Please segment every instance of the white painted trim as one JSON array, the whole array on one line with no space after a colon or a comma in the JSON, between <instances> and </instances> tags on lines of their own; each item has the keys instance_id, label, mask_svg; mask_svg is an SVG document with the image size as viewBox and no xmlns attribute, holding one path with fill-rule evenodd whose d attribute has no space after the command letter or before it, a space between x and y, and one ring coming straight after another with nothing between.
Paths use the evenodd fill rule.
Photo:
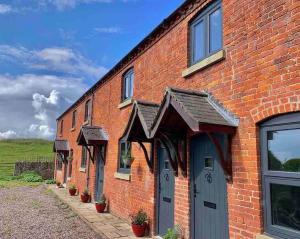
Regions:
<instances>
[{"instance_id":1,"label":"white painted trim","mask_svg":"<svg viewBox=\"0 0 300 239\"><path fill-rule=\"evenodd\" d=\"M129 181L130 181L131 177L131 175L129 174L123 173L115 172L114 177L118 179Z\"/></svg>"},{"instance_id":2,"label":"white painted trim","mask_svg":"<svg viewBox=\"0 0 300 239\"><path fill-rule=\"evenodd\" d=\"M187 77L202 69L203 69L215 63L216 63L225 58L225 51L223 50L221 50L212 55L193 65L186 69L182 72L182 77Z\"/></svg>"},{"instance_id":3,"label":"white painted trim","mask_svg":"<svg viewBox=\"0 0 300 239\"><path fill-rule=\"evenodd\" d=\"M128 98L130 99L127 99L118 105L118 108L121 109L129 105L133 104L134 101L133 98Z\"/></svg>"},{"instance_id":4,"label":"white painted trim","mask_svg":"<svg viewBox=\"0 0 300 239\"><path fill-rule=\"evenodd\" d=\"M256 234L256 239L275 239L271 237L263 234L258 234L257 236Z\"/></svg>"}]
</instances>

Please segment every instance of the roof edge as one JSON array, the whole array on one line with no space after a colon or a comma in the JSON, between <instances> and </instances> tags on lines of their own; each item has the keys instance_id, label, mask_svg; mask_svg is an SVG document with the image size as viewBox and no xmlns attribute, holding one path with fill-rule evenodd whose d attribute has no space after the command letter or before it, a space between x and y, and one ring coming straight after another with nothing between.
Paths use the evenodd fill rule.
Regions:
<instances>
[{"instance_id":1,"label":"roof edge","mask_svg":"<svg viewBox=\"0 0 300 239\"><path fill-rule=\"evenodd\" d=\"M83 101L87 97L93 93L96 89L105 82L112 76L117 73L120 69L127 65L147 50L151 44L156 42L158 37L159 39L167 33L171 29L173 29L176 25L182 21L201 4L206 2L202 0L185 0L181 5L166 18L152 31L144 38L127 54L114 66L102 77L88 90L78 99L64 111L61 115L57 117L57 121L59 120L73 108ZM189 6L193 3L192 7Z\"/></svg>"}]
</instances>

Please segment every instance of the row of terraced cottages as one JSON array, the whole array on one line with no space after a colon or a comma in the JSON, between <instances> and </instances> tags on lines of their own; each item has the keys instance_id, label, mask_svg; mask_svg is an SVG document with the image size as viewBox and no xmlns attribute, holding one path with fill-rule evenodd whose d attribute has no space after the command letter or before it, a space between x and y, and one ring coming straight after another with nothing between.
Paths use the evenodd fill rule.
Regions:
<instances>
[{"instance_id":1,"label":"row of terraced cottages","mask_svg":"<svg viewBox=\"0 0 300 239\"><path fill-rule=\"evenodd\" d=\"M186 239L267 238L300 238L300 35L300 2L295 0L258 0L254 1L240 0L187 0L142 41L87 92L57 119L57 137L54 148L57 153L55 177L66 184L76 184L81 193L87 186L95 200L104 192L108 200L109 212L125 219L142 207L150 217L150 226L152 235L163 235L167 229L179 225Z\"/></svg>"}]
</instances>

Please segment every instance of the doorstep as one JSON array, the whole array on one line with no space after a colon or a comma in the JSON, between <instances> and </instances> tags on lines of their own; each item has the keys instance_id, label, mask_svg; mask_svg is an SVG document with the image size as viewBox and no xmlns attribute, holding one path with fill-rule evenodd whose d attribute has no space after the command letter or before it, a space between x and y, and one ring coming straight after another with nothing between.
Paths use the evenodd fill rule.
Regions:
<instances>
[{"instance_id":1,"label":"doorstep","mask_svg":"<svg viewBox=\"0 0 300 239\"><path fill-rule=\"evenodd\" d=\"M49 188L60 200L66 204L85 222L97 233L104 239L136 239L131 230L131 226L125 221L109 213L97 213L95 207L93 203L81 203L78 196L70 196L65 188L58 188L54 185L50 185ZM145 238L152 238L150 237L142 237Z\"/></svg>"}]
</instances>

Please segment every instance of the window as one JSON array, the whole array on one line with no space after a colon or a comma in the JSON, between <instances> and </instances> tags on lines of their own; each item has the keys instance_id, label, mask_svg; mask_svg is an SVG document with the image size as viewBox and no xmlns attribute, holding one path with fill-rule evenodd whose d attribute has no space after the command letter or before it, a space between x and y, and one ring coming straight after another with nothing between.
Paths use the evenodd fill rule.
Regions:
<instances>
[{"instance_id":1,"label":"window","mask_svg":"<svg viewBox=\"0 0 300 239\"><path fill-rule=\"evenodd\" d=\"M132 68L124 74L122 82L122 101L126 100L127 99L132 98L133 94L134 82L134 72L133 68Z\"/></svg>"},{"instance_id":2,"label":"window","mask_svg":"<svg viewBox=\"0 0 300 239\"><path fill-rule=\"evenodd\" d=\"M62 164L63 158L62 159L63 156L61 154L57 153L56 162L57 171L58 170L62 170L62 166L63 162Z\"/></svg>"},{"instance_id":3,"label":"window","mask_svg":"<svg viewBox=\"0 0 300 239\"><path fill-rule=\"evenodd\" d=\"M85 112L84 121L87 122L85 121L90 121L91 117L91 100L88 100L85 105Z\"/></svg>"},{"instance_id":4,"label":"window","mask_svg":"<svg viewBox=\"0 0 300 239\"><path fill-rule=\"evenodd\" d=\"M81 164L81 168L86 168L87 154L87 149L84 145L82 148L82 155Z\"/></svg>"},{"instance_id":5,"label":"window","mask_svg":"<svg viewBox=\"0 0 300 239\"><path fill-rule=\"evenodd\" d=\"M222 49L223 45L222 32L222 9L221 2L222 1L218 0L207 8L202 12L200 14L190 25L191 43L190 50L191 48L190 57L190 64L192 65L213 54L217 52Z\"/></svg>"},{"instance_id":6,"label":"window","mask_svg":"<svg viewBox=\"0 0 300 239\"><path fill-rule=\"evenodd\" d=\"M73 150L71 149L69 153L69 157L68 166L69 167L68 170L68 177L71 178L72 174L72 169L73 155Z\"/></svg>"},{"instance_id":7,"label":"window","mask_svg":"<svg viewBox=\"0 0 300 239\"><path fill-rule=\"evenodd\" d=\"M64 121L62 120L61 119L60 128L60 134L63 134L63 125Z\"/></svg>"},{"instance_id":8,"label":"window","mask_svg":"<svg viewBox=\"0 0 300 239\"><path fill-rule=\"evenodd\" d=\"M72 119L72 128L75 128L76 126L76 112L77 114L76 109L74 112L73 110Z\"/></svg>"},{"instance_id":9,"label":"window","mask_svg":"<svg viewBox=\"0 0 300 239\"><path fill-rule=\"evenodd\" d=\"M300 139L300 112L286 115L277 117L266 122L261 125L261 144L262 166L262 174L264 193L265 231L272 235L285 238L300 238Z\"/></svg>"},{"instance_id":10,"label":"window","mask_svg":"<svg viewBox=\"0 0 300 239\"><path fill-rule=\"evenodd\" d=\"M119 148L119 169L118 171L122 173L128 173L130 172L132 156L131 155L131 143L126 141L120 141Z\"/></svg>"}]
</instances>

